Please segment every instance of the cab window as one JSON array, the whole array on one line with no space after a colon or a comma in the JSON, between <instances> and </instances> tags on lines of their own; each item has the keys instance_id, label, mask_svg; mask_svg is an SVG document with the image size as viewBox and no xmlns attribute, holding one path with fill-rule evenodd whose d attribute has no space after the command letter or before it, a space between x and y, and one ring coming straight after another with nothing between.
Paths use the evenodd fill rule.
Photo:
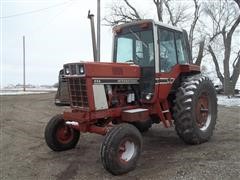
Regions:
<instances>
[{"instance_id":1,"label":"cab window","mask_svg":"<svg viewBox=\"0 0 240 180\"><path fill-rule=\"evenodd\" d=\"M175 33L176 45L177 53L178 63L180 64L184 64L188 63L188 55L186 49L187 51L186 42L184 40L183 35L182 33L176 32Z\"/></svg>"},{"instance_id":2,"label":"cab window","mask_svg":"<svg viewBox=\"0 0 240 180\"><path fill-rule=\"evenodd\" d=\"M153 34L152 29L148 30L144 30L140 29L138 31L134 31L134 29L129 27L130 28L125 29L126 32L117 35L115 40L114 55L114 59L119 63L134 63L142 67L154 67L155 62Z\"/></svg>"},{"instance_id":3,"label":"cab window","mask_svg":"<svg viewBox=\"0 0 240 180\"><path fill-rule=\"evenodd\" d=\"M160 27L159 32L159 37L160 43L159 41L160 63L160 68L161 72L169 72L173 66L177 64L177 58L175 45L174 40L174 32L170 31L166 29L161 29Z\"/></svg>"},{"instance_id":4,"label":"cab window","mask_svg":"<svg viewBox=\"0 0 240 180\"><path fill-rule=\"evenodd\" d=\"M118 62L124 62L128 60L132 60L133 58L133 39L121 37L119 38L118 38L117 55Z\"/></svg>"}]
</instances>

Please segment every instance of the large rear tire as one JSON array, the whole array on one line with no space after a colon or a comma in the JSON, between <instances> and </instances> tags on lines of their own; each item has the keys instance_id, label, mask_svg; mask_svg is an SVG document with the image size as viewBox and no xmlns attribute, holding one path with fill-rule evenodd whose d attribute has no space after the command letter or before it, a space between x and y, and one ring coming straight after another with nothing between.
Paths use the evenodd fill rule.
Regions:
<instances>
[{"instance_id":1,"label":"large rear tire","mask_svg":"<svg viewBox=\"0 0 240 180\"><path fill-rule=\"evenodd\" d=\"M178 88L178 92L176 94L176 99L175 104L173 109L174 111L173 115L175 124L175 128L179 136L185 143L190 144L199 144L207 141L212 137L213 131L215 127L217 115L217 99L215 89L212 82L206 77L199 75L187 78L181 83L181 87Z\"/></svg>"},{"instance_id":2,"label":"large rear tire","mask_svg":"<svg viewBox=\"0 0 240 180\"><path fill-rule=\"evenodd\" d=\"M105 169L114 175L118 175L126 173L134 169L139 158L141 152L142 142L142 138L140 132L133 125L124 123L123 124L119 124L114 127L109 131L105 137L101 147L101 157L102 163Z\"/></svg>"},{"instance_id":3,"label":"large rear tire","mask_svg":"<svg viewBox=\"0 0 240 180\"><path fill-rule=\"evenodd\" d=\"M45 140L49 148L50 148L55 151L62 151L74 148L78 142L80 136L80 132L76 130L65 124L62 113L57 115L55 115L48 123L45 129Z\"/></svg>"}]
</instances>

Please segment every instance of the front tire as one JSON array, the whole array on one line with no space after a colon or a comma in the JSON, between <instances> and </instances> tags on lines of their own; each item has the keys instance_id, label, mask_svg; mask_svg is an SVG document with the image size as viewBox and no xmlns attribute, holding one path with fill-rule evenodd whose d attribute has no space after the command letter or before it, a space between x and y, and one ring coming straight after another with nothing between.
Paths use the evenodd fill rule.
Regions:
<instances>
[{"instance_id":1,"label":"front tire","mask_svg":"<svg viewBox=\"0 0 240 180\"><path fill-rule=\"evenodd\" d=\"M118 175L126 173L134 169L139 158L141 152L142 142L142 138L140 133L133 125L124 123L123 124L119 124L114 127L109 131L105 137L101 147L101 157L102 163L105 169L114 175Z\"/></svg>"},{"instance_id":2,"label":"front tire","mask_svg":"<svg viewBox=\"0 0 240 180\"><path fill-rule=\"evenodd\" d=\"M174 111L173 115L175 122L175 128L179 136L185 143L190 144L199 144L207 141L212 137L213 131L215 127L217 115L217 101L215 89L212 83L209 78L198 75L186 78L178 89L178 91L176 94L176 99L175 104L173 109Z\"/></svg>"},{"instance_id":3,"label":"front tire","mask_svg":"<svg viewBox=\"0 0 240 180\"><path fill-rule=\"evenodd\" d=\"M75 147L78 142L80 136L80 132L66 125L62 114L57 114L59 115L55 115L48 123L45 129L45 140L49 148L50 148L55 151L62 151L71 149Z\"/></svg>"}]
</instances>

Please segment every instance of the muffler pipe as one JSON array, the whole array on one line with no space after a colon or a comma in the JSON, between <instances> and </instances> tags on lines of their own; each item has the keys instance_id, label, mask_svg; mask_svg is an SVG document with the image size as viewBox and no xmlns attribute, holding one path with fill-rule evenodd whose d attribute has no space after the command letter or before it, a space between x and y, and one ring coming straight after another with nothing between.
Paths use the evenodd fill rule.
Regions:
<instances>
[{"instance_id":1,"label":"muffler pipe","mask_svg":"<svg viewBox=\"0 0 240 180\"><path fill-rule=\"evenodd\" d=\"M90 13L90 9L88 12L88 17L90 20L91 29L92 39L93 53L94 62L98 61L97 60L97 55L96 40L95 30L94 21L94 15Z\"/></svg>"}]
</instances>

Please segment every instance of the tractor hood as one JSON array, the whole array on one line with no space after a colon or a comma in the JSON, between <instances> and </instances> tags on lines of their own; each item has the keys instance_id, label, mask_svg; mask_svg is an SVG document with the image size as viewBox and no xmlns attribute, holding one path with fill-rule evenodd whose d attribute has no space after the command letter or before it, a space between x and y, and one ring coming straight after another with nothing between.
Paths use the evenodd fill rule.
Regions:
<instances>
[{"instance_id":1,"label":"tractor hood","mask_svg":"<svg viewBox=\"0 0 240 180\"><path fill-rule=\"evenodd\" d=\"M140 78L140 67L137 65L125 63L118 63L88 62L79 62L77 63L69 63L64 65L64 75L67 76L93 77L110 78Z\"/></svg>"}]
</instances>

